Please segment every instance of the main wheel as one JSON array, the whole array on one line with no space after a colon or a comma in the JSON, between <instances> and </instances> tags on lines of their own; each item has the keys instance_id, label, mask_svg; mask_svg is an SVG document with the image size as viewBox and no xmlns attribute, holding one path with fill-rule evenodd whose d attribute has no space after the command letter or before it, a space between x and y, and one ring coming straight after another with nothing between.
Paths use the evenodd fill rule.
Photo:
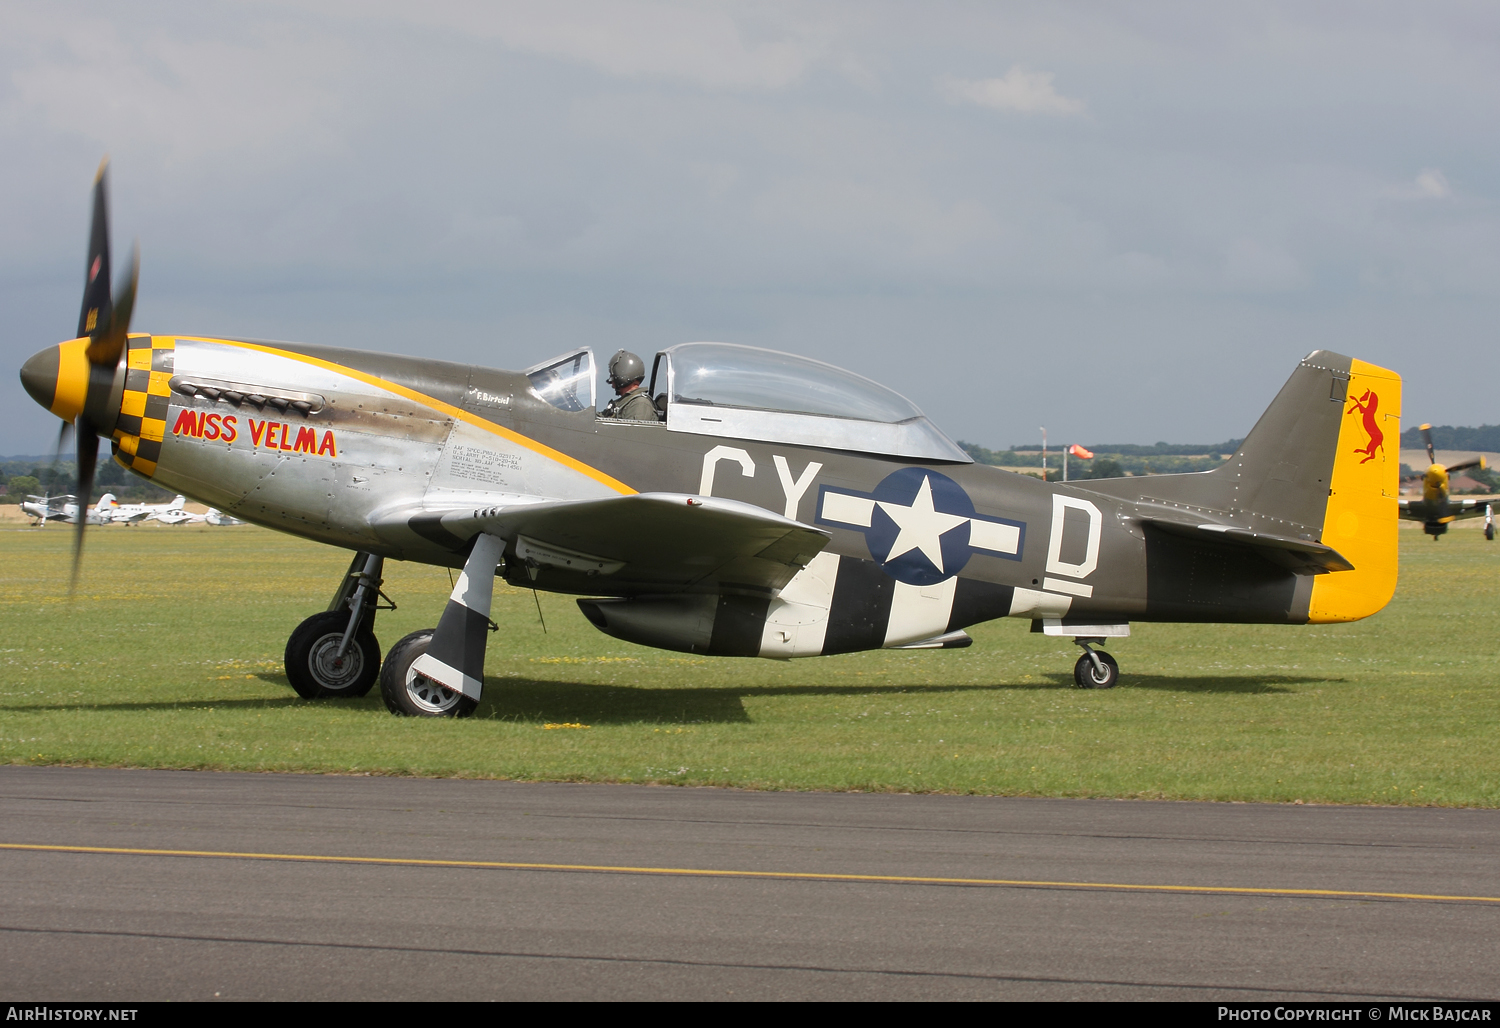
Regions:
<instances>
[{"instance_id":1,"label":"main wheel","mask_svg":"<svg viewBox=\"0 0 1500 1028\"><path fill-rule=\"evenodd\" d=\"M1487 541L1493 541L1495 536L1495 528L1493 524L1486 524L1484 531L1484 536Z\"/></svg>"},{"instance_id":2,"label":"main wheel","mask_svg":"<svg viewBox=\"0 0 1500 1028\"><path fill-rule=\"evenodd\" d=\"M1074 668L1075 682L1078 688L1105 689L1114 687L1119 681L1119 669L1116 660L1104 650L1095 650L1094 654L1098 657L1103 667L1103 674L1096 668L1090 655L1086 653L1080 657Z\"/></svg>"},{"instance_id":3,"label":"main wheel","mask_svg":"<svg viewBox=\"0 0 1500 1028\"><path fill-rule=\"evenodd\" d=\"M396 643L388 653L380 674L381 692L387 708L395 715L425 717L464 717L472 714L477 706L476 701L451 690L412 670L412 665L418 657L426 652L436 629L428 629L411 633Z\"/></svg>"},{"instance_id":4,"label":"main wheel","mask_svg":"<svg viewBox=\"0 0 1500 1028\"><path fill-rule=\"evenodd\" d=\"M381 662L379 643L371 630L363 624L355 633L342 657L337 652L348 624L349 613L329 611L314 615L303 621L289 637L284 657L285 670L292 687L302 698L361 697L367 694L377 678Z\"/></svg>"}]
</instances>

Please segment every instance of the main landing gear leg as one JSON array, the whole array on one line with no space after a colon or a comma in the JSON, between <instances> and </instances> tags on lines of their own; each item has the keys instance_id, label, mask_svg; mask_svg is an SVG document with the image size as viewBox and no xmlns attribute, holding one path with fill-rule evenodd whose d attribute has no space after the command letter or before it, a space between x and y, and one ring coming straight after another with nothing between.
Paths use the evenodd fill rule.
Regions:
<instances>
[{"instance_id":1,"label":"main landing gear leg","mask_svg":"<svg viewBox=\"0 0 1500 1028\"><path fill-rule=\"evenodd\" d=\"M1074 672L1075 683L1078 688L1105 689L1114 687L1119 681L1119 669L1116 660L1106 652L1091 647L1104 645L1105 639L1097 637L1078 637L1073 641L1085 651L1075 665Z\"/></svg>"},{"instance_id":2,"label":"main landing gear leg","mask_svg":"<svg viewBox=\"0 0 1500 1028\"><path fill-rule=\"evenodd\" d=\"M372 629L377 609L396 609L380 590L383 558L375 554L357 553L327 610L303 621L289 637L284 659L287 676L294 690L303 698L358 697L366 695L378 677L382 652ZM387 599L384 608L377 601Z\"/></svg>"},{"instance_id":3,"label":"main landing gear leg","mask_svg":"<svg viewBox=\"0 0 1500 1028\"><path fill-rule=\"evenodd\" d=\"M436 717L469 715L475 710L481 695L488 632L498 630L489 617L495 576L503 556L504 540L482 532L477 538L436 628L412 633L392 647L380 676L382 695L389 710L396 715Z\"/></svg>"}]
</instances>

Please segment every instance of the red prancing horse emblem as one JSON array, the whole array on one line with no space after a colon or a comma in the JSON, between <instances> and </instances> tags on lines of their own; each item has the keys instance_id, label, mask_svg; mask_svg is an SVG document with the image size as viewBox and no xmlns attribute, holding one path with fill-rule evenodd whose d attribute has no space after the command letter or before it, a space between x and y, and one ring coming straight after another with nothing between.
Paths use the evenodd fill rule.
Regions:
<instances>
[{"instance_id":1,"label":"red prancing horse emblem","mask_svg":"<svg viewBox=\"0 0 1500 1028\"><path fill-rule=\"evenodd\" d=\"M1353 452L1366 454L1361 463L1365 463L1373 459L1377 450L1383 449L1383 433L1375 420L1379 401L1378 394L1367 389L1363 396L1353 401L1353 405L1345 414L1361 411L1363 427L1370 438L1365 448L1356 448Z\"/></svg>"}]
</instances>

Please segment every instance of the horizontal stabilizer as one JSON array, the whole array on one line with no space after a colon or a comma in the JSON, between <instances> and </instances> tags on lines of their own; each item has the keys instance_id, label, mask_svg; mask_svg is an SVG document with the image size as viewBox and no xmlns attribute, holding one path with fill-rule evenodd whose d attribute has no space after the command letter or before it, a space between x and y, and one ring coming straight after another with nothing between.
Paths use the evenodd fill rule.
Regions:
<instances>
[{"instance_id":1,"label":"horizontal stabilizer","mask_svg":"<svg viewBox=\"0 0 1500 1028\"><path fill-rule=\"evenodd\" d=\"M1310 540L1260 532L1214 523L1177 521L1172 519L1149 517L1138 519L1143 523L1173 534L1200 539L1214 539L1255 550L1268 560L1297 574L1320 574L1354 570L1354 566L1331 547Z\"/></svg>"}]
</instances>

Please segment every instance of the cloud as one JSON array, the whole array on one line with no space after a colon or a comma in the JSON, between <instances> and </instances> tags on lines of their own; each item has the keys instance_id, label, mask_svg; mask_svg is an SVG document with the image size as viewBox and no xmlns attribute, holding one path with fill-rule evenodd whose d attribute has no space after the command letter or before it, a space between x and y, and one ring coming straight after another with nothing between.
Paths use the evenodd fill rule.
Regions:
<instances>
[{"instance_id":1,"label":"cloud","mask_svg":"<svg viewBox=\"0 0 1500 1028\"><path fill-rule=\"evenodd\" d=\"M1231 288L1254 292L1275 292L1305 287L1305 276L1299 262L1281 246L1263 243L1251 238L1242 237L1231 241L1225 256L1225 277Z\"/></svg>"},{"instance_id":2,"label":"cloud","mask_svg":"<svg viewBox=\"0 0 1500 1028\"><path fill-rule=\"evenodd\" d=\"M794 84L828 50L828 32L807 21L794 18L774 6L756 10L732 5L664 0L516 0L503 4L456 0L434 0L417 6L404 3L371 4L364 0L342 6L353 15L382 17L457 30L470 37L493 39L510 49L581 64L613 77L684 81L712 89L776 91Z\"/></svg>"},{"instance_id":3,"label":"cloud","mask_svg":"<svg viewBox=\"0 0 1500 1028\"><path fill-rule=\"evenodd\" d=\"M1444 173L1438 168L1429 167L1423 169L1411 180L1393 185L1388 185L1378 191L1377 195L1387 199L1399 201L1416 201L1447 200L1453 198L1453 191Z\"/></svg>"},{"instance_id":4,"label":"cloud","mask_svg":"<svg viewBox=\"0 0 1500 1028\"><path fill-rule=\"evenodd\" d=\"M1431 199L1447 199L1452 195L1450 186L1446 178L1440 170L1435 168L1428 168L1422 170L1415 178L1414 183L1417 195L1422 198Z\"/></svg>"},{"instance_id":5,"label":"cloud","mask_svg":"<svg viewBox=\"0 0 1500 1028\"><path fill-rule=\"evenodd\" d=\"M27 46L5 54L10 88L0 98L0 118L39 117L55 131L89 140L101 151L153 151L161 165L184 162L219 162L250 157L262 167L284 147L296 148L282 159L306 160L309 152L326 153L346 100L340 89L350 63L348 48L328 33L310 38L305 26L262 22L237 23L234 31L203 32L174 26L172 30L97 17L53 17L27 11L7 16L0 27L21 37Z\"/></svg>"},{"instance_id":6,"label":"cloud","mask_svg":"<svg viewBox=\"0 0 1500 1028\"><path fill-rule=\"evenodd\" d=\"M1083 113L1085 106L1083 101L1062 96L1057 93L1052 83L1054 75L1048 72L1031 72L1016 64L1001 78L972 80L947 77L939 80L939 90L953 103L967 102L994 109L1022 113L1066 116Z\"/></svg>"}]
</instances>

